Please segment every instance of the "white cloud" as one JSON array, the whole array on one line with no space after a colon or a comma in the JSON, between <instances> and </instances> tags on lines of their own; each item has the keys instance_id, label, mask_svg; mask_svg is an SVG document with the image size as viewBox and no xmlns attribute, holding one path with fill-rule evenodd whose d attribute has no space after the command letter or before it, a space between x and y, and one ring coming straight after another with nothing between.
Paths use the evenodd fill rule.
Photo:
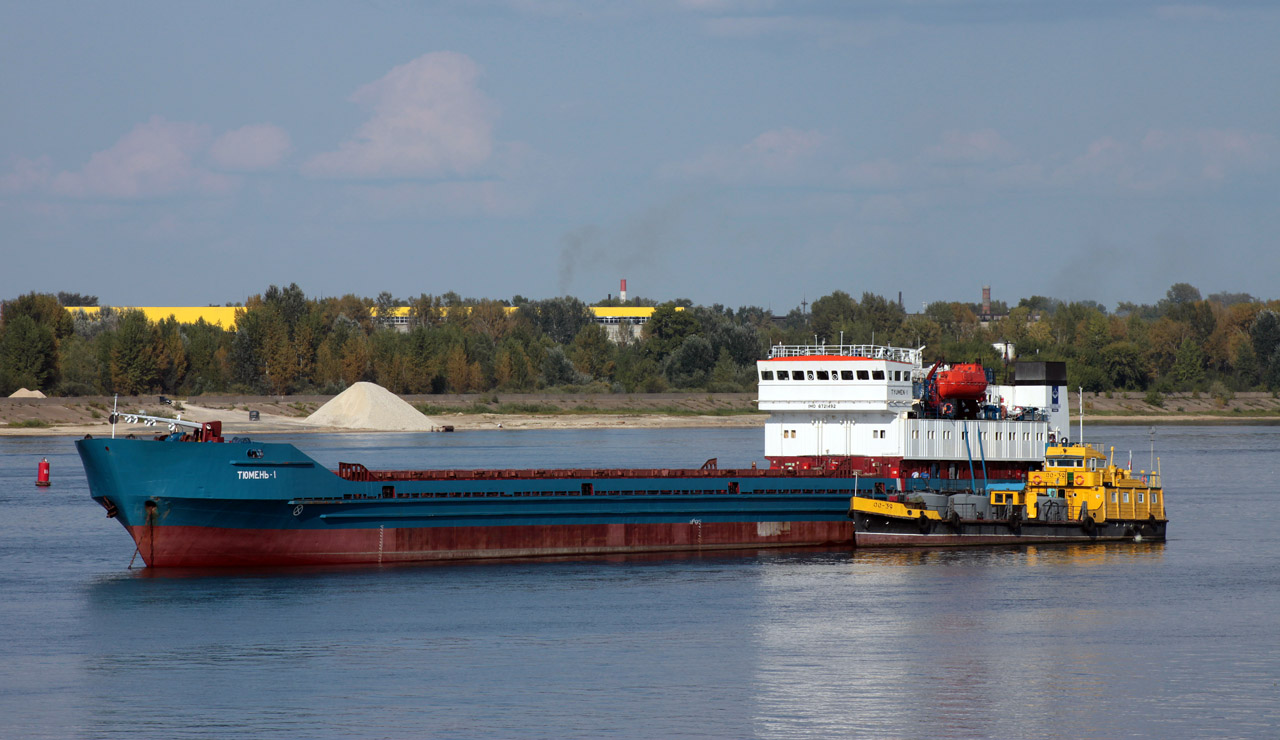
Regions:
<instances>
[{"instance_id":1,"label":"white cloud","mask_svg":"<svg viewBox=\"0 0 1280 740\"><path fill-rule=\"evenodd\" d=\"M372 109L373 114L350 139L342 143L337 150L316 155L303 166L303 172L317 176L347 178L410 177L439 177L477 173L489 162L494 148L492 132L498 109L475 85L481 69L467 55L451 52L433 52L395 68L380 79L358 89L350 100Z\"/></svg>"},{"instance_id":2,"label":"white cloud","mask_svg":"<svg viewBox=\"0 0 1280 740\"><path fill-rule=\"evenodd\" d=\"M229 178L200 168L194 162L194 157L204 149L209 138L207 127L190 123L172 122L156 116L145 123L140 124L109 148L93 154L87 164L78 171L61 172L49 178L45 186L53 194L72 197L142 198L169 195L183 192L218 193L228 191L235 182Z\"/></svg>"},{"instance_id":3,"label":"white cloud","mask_svg":"<svg viewBox=\"0 0 1280 740\"><path fill-rule=\"evenodd\" d=\"M1153 128L1135 142L1127 142L1106 136L1091 143L1087 151L1056 170L1053 177L1056 183L1070 185L1091 185L1149 192L1219 185L1234 176L1273 168L1280 150L1275 136L1237 130L1207 129L1173 131Z\"/></svg>"},{"instance_id":4,"label":"white cloud","mask_svg":"<svg viewBox=\"0 0 1280 740\"><path fill-rule=\"evenodd\" d=\"M0 177L0 192L11 193L18 193L44 189L52 177L52 162L47 156L35 160L23 158L18 159L12 171Z\"/></svg>"},{"instance_id":5,"label":"white cloud","mask_svg":"<svg viewBox=\"0 0 1280 740\"><path fill-rule=\"evenodd\" d=\"M802 181L825 175L830 165L820 155L829 143L828 137L818 131L804 131L791 128L782 128L762 133L746 144L739 147L715 147L690 162L671 164L662 168L663 174L701 179L709 179L728 184L752 184Z\"/></svg>"},{"instance_id":6,"label":"white cloud","mask_svg":"<svg viewBox=\"0 0 1280 740\"><path fill-rule=\"evenodd\" d=\"M1016 153L1014 147L1010 144L994 129L988 128L974 131L949 131L944 134L941 143L929 149L926 155L928 159L944 163L961 164L980 164L1011 161Z\"/></svg>"},{"instance_id":7,"label":"white cloud","mask_svg":"<svg viewBox=\"0 0 1280 740\"><path fill-rule=\"evenodd\" d=\"M209 151L210 160L218 167L225 170L248 172L271 169L279 164L292 147L288 133L281 128L270 124L252 124L223 134L214 141Z\"/></svg>"}]
</instances>

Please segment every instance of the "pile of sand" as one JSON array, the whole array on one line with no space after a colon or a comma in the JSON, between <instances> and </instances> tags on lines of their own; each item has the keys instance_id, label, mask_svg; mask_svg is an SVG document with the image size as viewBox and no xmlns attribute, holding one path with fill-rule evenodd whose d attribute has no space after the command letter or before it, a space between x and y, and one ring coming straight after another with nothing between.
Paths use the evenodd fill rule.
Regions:
<instances>
[{"instance_id":1,"label":"pile of sand","mask_svg":"<svg viewBox=\"0 0 1280 740\"><path fill-rule=\"evenodd\" d=\"M367 382L358 382L334 398L310 415L305 421L312 424L343 428L385 431L430 431L440 425L391 392L376 384Z\"/></svg>"},{"instance_id":2,"label":"pile of sand","mask_svg":"<svg viewBox=\"0 0 1280 740\"><path fill-rule=\"evenodd\" d=\"M21 388L9 395L10 398L46 398L45 394L38 390L29 390L25 388Z\"/></svg>"}]
</instances>

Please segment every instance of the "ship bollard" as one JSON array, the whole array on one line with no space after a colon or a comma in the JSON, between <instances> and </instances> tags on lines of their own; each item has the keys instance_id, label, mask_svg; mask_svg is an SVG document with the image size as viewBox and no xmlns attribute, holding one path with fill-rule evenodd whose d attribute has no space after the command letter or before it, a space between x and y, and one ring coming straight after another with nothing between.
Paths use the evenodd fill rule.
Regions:
<instances>
[{"instance_id":1,"label":"ship bollard","mask_svg":"<svg viewBox=\"0 0 1280 740\"><path fill-rule=\"evenodd\" d=\"M43 458L41 462L38 465L38 471L36 485L40 487L48 487L51 485L50 480L50 465L47 458Z\"/></svg>"}]
</instances>

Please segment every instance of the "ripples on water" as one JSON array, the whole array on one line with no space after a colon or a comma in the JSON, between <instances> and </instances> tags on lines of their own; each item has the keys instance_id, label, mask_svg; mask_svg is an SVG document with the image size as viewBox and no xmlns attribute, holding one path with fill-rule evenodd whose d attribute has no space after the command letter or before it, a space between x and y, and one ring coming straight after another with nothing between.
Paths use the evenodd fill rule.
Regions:
<instances>
[{"instance_id":1,"label":"ripples on water","mask_svg":"<svg viewBox=\"0 0 1280 740\"><path fill-rule=\"evenodd\" d=\"M932 737L953 738L1273 737L1280 722L1280 576L1277 541L1270 520L1280 427L1162 428L1158 435L1173 521L1170 543L967 551L768 551L731 555L353 568L151 573L126 567L133 548L126 534L89 499L70 440L0 439L0 505L7 514L0 543L0 736L65 738L530 737ZM714 455L727 467L758 459L759 430L539 432L413 436L308 436L296 441L328 466L342 459L378 466L695 465ZM1104 428L1095 433L1134 453L1135 467L1148 466L1146 428ZM33 487L36 461L47 454L53 463L55 487L45 493Z\"/></svg>"}]
</instances>

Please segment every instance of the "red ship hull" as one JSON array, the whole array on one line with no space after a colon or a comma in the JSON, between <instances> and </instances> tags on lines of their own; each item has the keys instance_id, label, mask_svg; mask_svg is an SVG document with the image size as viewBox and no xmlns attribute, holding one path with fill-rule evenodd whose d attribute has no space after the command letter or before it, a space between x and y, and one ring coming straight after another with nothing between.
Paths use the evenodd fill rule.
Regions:
<instances>
[{"instance_id":1,"label":"red ship hull","mask_svg":"<svg viewBox=\"0 0 1280 740\"><path fill-rule=\"evenodd\" d=\"M712 522L397 528L318 530L253 530L191 526L134 526L129 528L144 562L151 567L190 567L380 563L593 555L745 549L764 547L852 546L854 534L852 521L807 521L799 522Z\"/></svg>"}]
</instances>

